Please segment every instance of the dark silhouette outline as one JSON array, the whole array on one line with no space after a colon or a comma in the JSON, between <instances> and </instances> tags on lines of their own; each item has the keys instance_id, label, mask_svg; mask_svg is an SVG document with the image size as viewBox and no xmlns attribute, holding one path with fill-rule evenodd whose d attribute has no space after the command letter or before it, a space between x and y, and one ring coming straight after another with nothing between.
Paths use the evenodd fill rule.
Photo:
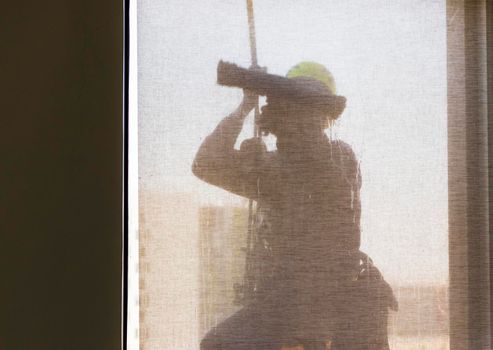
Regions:
<instances>
[{"instance_id":1,"label":"dark silhouette outline","mask_svg":"<svg viewBox=\"0 0 493 350\"><path fill-rule=\"evenodd\" d=\"M304 349L326 349L330 340L330 349L345 350L388 350L387 329L388 308L398 308L390 287L368 257L360 251L360 198L361 176L358 162L350 146L342 141L329 139L324 132L345 108L336 108L330 114L311 100L276 95L277 88L267 89L267 103L257 121L257 126L263 134L271 133L277 137L277 151L268 152L260 137L244 140L239 151L234 146L246 116L255 108L257 97L252 91L244 90L244 99L235 111L221 121L212 134L205 139L197 153L192 169L194 174L202 180L236 194L257 201L259 208L255 222L261 238L260 273L255 275L254 290L243 290L244 308L211 330L201 342L201 349L280 349L284 346L304 345ZM320 83L308 80L298 80L304 84Z\"/></svg>"}]
</instances>

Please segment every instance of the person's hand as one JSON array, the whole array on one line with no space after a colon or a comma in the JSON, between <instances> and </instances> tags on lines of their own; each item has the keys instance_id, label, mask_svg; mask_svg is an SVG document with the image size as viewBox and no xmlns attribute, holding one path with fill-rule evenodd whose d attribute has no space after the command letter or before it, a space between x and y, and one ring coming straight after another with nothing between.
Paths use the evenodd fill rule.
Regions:
<instances>
[{"instance_id":1,"label":"person's hand","mask_svg":"<svg viewBox=\"0 0 493 350\"><path fill-rule=\"evenodd\" d=\"M258 95L257 95L251 91L244 89L243 92L244 93L243 100L241 106L242 106L242 110L247 114L244 115L246 115L252 111L256 106L258 102ZM261 72L267 72L267 68L253 65L249 68L249 70Z\"/></svg>"},{"instance_id":2,"label":"person's hand","mask_svg":"<svg viewBox=\"0 0 493 350\"><path fill-rule=\"evenodd\" d=\"M240 106L242 114L246 116L247 115L255 108L258 102L258 95L248 90L244 89L243 92L243 99Z\"/></svg>"},{"instance_id":3,"label":"person's hand","mask_svg":"<svg viewBox=\"0 0 493 350\"><path fill-rule=\"evenodd\" d=\"M247 89L243 89L243 99L241 103L233 114L233 115L241 118L245 118L258 104L258 95L251 91ZM268 68L264 67L252 66L248 69L261 72L266 72Z\"/></svg>"},{"instance_id":4,"label":"person's hand","mask_svg":"<svg viewBox=\"0 0 493 350\"><path fill-rule=\"evenodd\" d=\"M252 92L250 91L244 90L244 94L243 99L239 106L237 108L230 116L236 118L244 119L256 106L258 100L258 96Z\"/></svg>"}]
</instances>

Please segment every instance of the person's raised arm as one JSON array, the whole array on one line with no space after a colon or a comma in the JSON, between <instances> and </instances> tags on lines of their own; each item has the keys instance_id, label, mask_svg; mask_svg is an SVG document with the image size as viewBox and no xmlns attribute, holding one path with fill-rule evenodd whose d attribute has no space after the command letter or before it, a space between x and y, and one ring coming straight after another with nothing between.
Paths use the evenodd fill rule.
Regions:
<instances>
[{"instance_id":1,"label":"person's raised arm","mask_svg":"<svg viewBox=\"0 0 493 350\"><path fill-rule=\"evenodd\" d=\"M234 146L242 128L245 118L255 107L257 100L257 96L245 90L243 99L241 103L235 111L221 121L214 130L202 143L195 157L192 167L192 171L194 175L206 182L242 196L249 198L256 199L258 174L255 168L247 165L252 163L250 159L255 156L253 152L246 152L234 150Z\"/></svg>"}]
</instances>

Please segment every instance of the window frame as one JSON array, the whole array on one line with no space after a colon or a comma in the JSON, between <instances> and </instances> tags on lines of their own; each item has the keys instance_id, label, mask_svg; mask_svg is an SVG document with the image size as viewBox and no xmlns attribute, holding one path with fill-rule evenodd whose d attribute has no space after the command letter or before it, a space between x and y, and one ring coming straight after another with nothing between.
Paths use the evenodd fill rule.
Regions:
<instances>
[{"instance_id":1,"label":"window frame","mask_svg":"<svg viewBox=\"0 0 493 350\"><path fill-rule=\"evenodd\" d=\"M491 349L491 278L490 259L492 248L489 243L490 239L490 193L489 160L492 141L488 131L493 131L489 121L489 106L491 99L491 71L487 69L491 59L491 13L492 5L483 0L472 1L462 0L447 0L447 58L448 94L449 215L450 333L450 350L483 349Z\"/></svg>"}]
</instances>

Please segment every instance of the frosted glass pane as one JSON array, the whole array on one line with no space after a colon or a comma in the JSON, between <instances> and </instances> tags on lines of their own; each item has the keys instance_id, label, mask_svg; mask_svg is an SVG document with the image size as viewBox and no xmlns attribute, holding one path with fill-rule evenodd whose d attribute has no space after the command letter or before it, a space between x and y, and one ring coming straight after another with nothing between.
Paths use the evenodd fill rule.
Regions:
<instances>
[{"instance_id":1,"label":"frosted glass pane","mask_svg":"<svg viewBox=\"0 0 493 350\"><path fill-rule=\"evenodd\" d=\"M353 150L361 176L360 250L369 255L393 290L400 309L389 313L389 349L448 349L448 238L446 17L445 1L359 1L285 1L263 0L254 2L258 60L270 73L284 76L291 67L304 60L322 63L334 76L338 94L347 98L345 111L326 132L328 140L342 140ZM199 147L222 119L233 112L242 99L242 90L216 84L216 67L220 59L248 68L250 61L246 4L242 1L139 0L138 5L138 37L140 277L140 341L142 349L197 349L205 334L240 309L238 288L244 281L249 211L248 199L202 181L192 174L191 167ZM247 117L234 148L253 135L253 113ZM263 138L269 151L276 152L276 139L272 134Z\"/></svg>"}]
</instances>

